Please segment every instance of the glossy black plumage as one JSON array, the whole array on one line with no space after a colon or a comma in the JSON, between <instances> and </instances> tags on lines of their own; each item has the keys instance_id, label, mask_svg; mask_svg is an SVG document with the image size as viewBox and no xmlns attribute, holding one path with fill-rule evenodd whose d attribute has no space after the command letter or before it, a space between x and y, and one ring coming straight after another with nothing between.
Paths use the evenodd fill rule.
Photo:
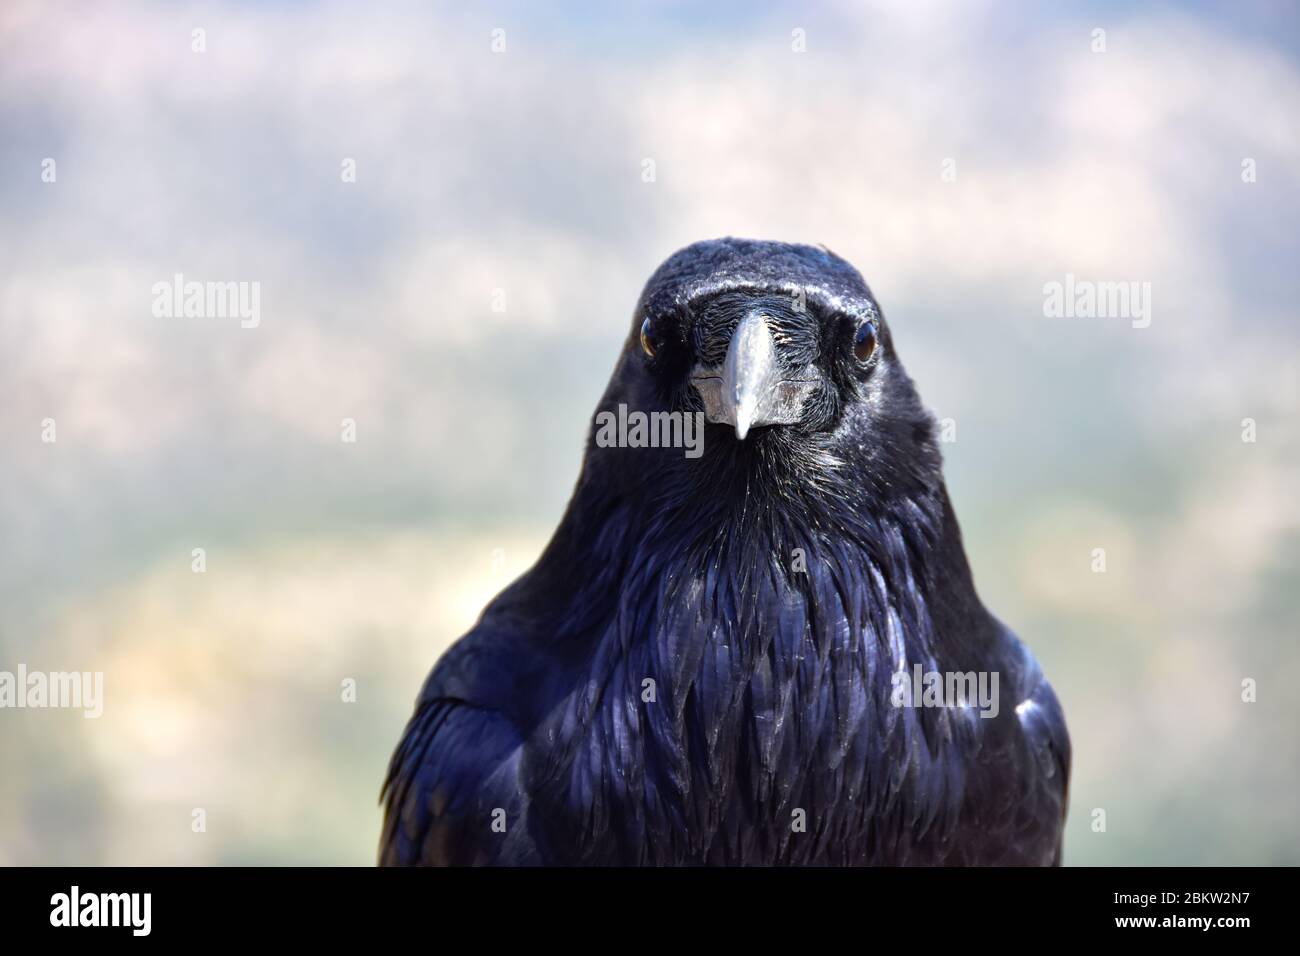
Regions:
<instances>
[{"instance_id":1,"label":"glossy black plumage","mask_svg":"<svg viewBox=\"0 0 1300 956\"><path fill-rule=\"evenodd\" d=\"M729 239L695 244L673 255L650 279L634 314L625 346L599 409L698 411L701 399L686 379L693 362L718 363L740 318L759 311L774 333L783 370L815 366L819 376L797 423L757 428L742 442L729 424L706 425L703 456L691 460L678 448L603 448L589 440L582 473L562 523L538 563L490 604L475 627L445 654L430 674L390 767L380 859L384 864L1046 864L1059 862L1070 757L1064 719L1054 694L1028 650L983 607L976 595L943 480L933 425L894 351L892 337L866 284L851 266L822 248ZM920 662L927 671L998 672L1001 712L988 720L973 709L894 707L890 678ZM879 347L865 366L854 358L854 338L865 322L874 323ZM648 359L639 342L648 315L659 343ZM656 700L642 700L651 679ZM791 827L800 810L807 827Z\"/></svg>"}]
</instances>

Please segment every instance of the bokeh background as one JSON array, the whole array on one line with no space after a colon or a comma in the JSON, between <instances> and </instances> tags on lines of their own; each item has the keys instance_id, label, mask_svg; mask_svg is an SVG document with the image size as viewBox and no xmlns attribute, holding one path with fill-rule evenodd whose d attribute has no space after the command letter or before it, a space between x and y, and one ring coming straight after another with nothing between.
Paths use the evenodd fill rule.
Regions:
<instances>
[{"instance_id":1,"label":"bokeh background","mask_svg":"<svg viewBox=\"0 0 1300 956\"><path fill-rule=\"evenodd\" d=\"M860 267L880 300L923 397L957 428L946 450L948 480L984 600L1032 644L1063 700L1076 750L1065 861L1075 864L1300 863L1300 649L1300 426L1296 418L1300 364L1300 16L1285 4L832 4L573 4L5 3L0 6L0 669L103 670L106 712L0 710L0 863L372 863L383 769L431 662L540 551L576 478L585 432L648 273L687 242L726 234L825 243ZM1064 277L1152 283L1152 323L1044 317L1043 286ZM179 272L191 279L261 282L261 320L154 318L151 287ZM1242 679L1258 681L1258 702L1241 702ZM190 571L195 547L207 549L207 573ZM356 443L341 442L341 419L356 419ZM40 440L44 418L57 421L57 443ZM1092 572L1093 548L1106 548L1107 572ZM207 811L207 832L191 831L193 808Z\"/></svg>"}]
</instances>

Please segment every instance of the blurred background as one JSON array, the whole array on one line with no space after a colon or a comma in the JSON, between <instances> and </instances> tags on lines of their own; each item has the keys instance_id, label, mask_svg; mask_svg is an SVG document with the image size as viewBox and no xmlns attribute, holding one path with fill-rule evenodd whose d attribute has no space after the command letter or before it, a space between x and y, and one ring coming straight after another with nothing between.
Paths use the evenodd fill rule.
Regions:
<instances>
[{"instance_id":1,"label":"blurred background","mask_svg":"<svg viewBox=\"0 0 1300 956\"><path fill-rule=\"evenodd\" d=\"M859 267L879 298L922 397L956 429L945 449L948 480L984 601L1031 644L1063 700L1075 747L1067 864L1300 864L1300 648L1300 426L1296 417L1300 368L1300 16L1285 4L825 4L812 11L778 4L533 4L9 3L0 6L0 669L104 671L104 716L92 721L73 710L0 710L0 864L372 863L384 768L429 665L546 543L577 475L585 434L648 273L680 245L725 234L826 244ZM1151 282L1151 321L1044 317L1044 285L1064 278ZM155 317L152 287L179 272L188 280L260 282L261 319ZM1257 680L1257 702L1242 702L1244 679Z\"/></svg>"}]
</instances>

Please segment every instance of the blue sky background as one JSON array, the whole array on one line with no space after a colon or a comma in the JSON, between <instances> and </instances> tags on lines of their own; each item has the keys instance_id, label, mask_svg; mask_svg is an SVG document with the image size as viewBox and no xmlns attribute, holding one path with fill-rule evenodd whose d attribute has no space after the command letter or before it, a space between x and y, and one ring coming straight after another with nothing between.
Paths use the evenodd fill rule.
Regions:
<instances>
[{"instance_id":1,"label":"blue sky background","mask_svg":"<svg viewBox=\"0 0 1300 956\"><path fill-rule=\"evenodd\" d=\"M0 12L0 668L104 670L107 702L100 721L61 711L0 711L0 862L370 862L382 770L426 670L494 593L537 556L573 487L585 433L647 275L676 247L725 234L825 243L860 267L885 309L902 357L936 415L957 422L946 471L982 596L1038 652L1066 707L1076 751L1067 863L1300 863L1297 671L1300 565L1297 270L1300 253L1300 29L1290 4L765 4L557 5L85 3L13 3ZM1152 323L1043 317L1043 285L1065 277L1152 283ZM178 272L194 279L261 282L262 320L154 318L151 287ZM1240 702L1244 677L1260 681L1257 703ZM192 548L208 550L208 572L191 574ZM357 420L357 443L339 442L343 417ZM192 808L208 810L208 832L191 832ZM1107 548L1107 573L1089 570L1095 547ZM58 443L40 441L44 418L56 419ZM345 678L358 681L357 703L339 700ZM343 159L357 160L357 182L341 182ZM43 159L57 161L57 182L41 182ZM1091 831L1093 809L1107 810L1107 832ZM1241 442L1245 417L1257 421L1258 441ZM206 30L206 53L191 51L192 29ZM1255 159L1258 180L1242 182L1242 159ZM807 52L791 51L793 29L806 30Z\"/></svg>"}]
</instances>

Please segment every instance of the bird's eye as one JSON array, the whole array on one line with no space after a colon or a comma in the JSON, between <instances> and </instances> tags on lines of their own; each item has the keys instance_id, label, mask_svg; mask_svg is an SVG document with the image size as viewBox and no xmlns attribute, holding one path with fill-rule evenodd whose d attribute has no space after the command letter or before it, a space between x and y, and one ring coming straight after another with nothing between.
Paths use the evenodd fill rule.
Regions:
<instances>
[{"instance_id":1,"label":"bird's eye","mask_svg":"<svg viewBox=\"0 0 1300 956\"><path fill-rule=\"evenodd\" d=\"M640 329L640 344L645 354L649 357L653 358L656 351L656 346L654 338L654 329L650 318L646 317L643 322Z\"/></svg>"},{"instance_id":2,"label":"bird's eye","mask_svg":"<svg viewBox=\"0 0 1300 956\"><path fill-rule=\"evenodd\" d=\"M857 331L854 338L854 355L858 361L864 363L868 361L874 353L877 343L877 338L875 326L872 322L868 321L862 324Z\"/></svg>"}]
</instances>

